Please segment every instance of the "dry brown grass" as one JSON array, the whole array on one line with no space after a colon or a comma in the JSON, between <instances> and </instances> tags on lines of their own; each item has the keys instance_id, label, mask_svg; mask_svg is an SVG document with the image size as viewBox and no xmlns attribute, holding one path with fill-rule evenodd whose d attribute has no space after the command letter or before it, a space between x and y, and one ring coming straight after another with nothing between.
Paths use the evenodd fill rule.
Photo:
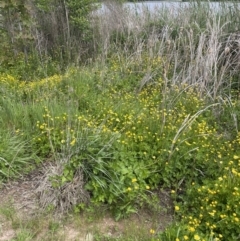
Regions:
<instances>
[{"instance_id":1,"label":"dry brown grass","mask_svg":"<svg viewBox=\"0 0 240 241\"><path fill-rule=\"evenodd\" d=\"M104 65L109 57L114 55L125 59L124 63L133 62L141 62L142 56L146 54L151 57L159 56L163 61L163 65L158 67L164 69L163 73L169 73L162 78L167 77L166 81L171 85L185 84L197 87L203 96L207 96L211 99L215 100L219 94L232 87L230 81L232 77L239 71L239 64L240 52L239 43L240 39L239 34L235 31L236 27L236 23L239 17L237 10L240 6L230 10L224 5L220 6L218 11L207 6L202 6L190 5L187 7L183 7L176 11L169 9L157 9L151 13L146 9L141 12L141 14L137 14L133 11L128 11L121 6L113 1L106 2L106 8L104 14L99 14L93 21L93 27L99 31L95 35L98 40L98 44L101 50L101 60Z\"/></svg>"},{"instance_id":2,"label":"dry brown grass","mask_svg":"<svg viewBox=\"0 0 240 241\"><path fill-rule=\"evenodd\" d=\"M40 208L45 209L51 209L55 210L58 214L61 213L65 213L73 209L76 205L80 204L84 204L88 203L90 197L88 193L84 188L85 182L83 173L81 169L78 169L74 175L73 179L61 185L59 180L57 178L62 176L65 163L65 161L61 161L52 163L43 169L43 174L38 181L38 186L36 190L36 195L38 196L39 204ZM54 183L58 183L55 186Z\"/></svg>"}]
</instances>

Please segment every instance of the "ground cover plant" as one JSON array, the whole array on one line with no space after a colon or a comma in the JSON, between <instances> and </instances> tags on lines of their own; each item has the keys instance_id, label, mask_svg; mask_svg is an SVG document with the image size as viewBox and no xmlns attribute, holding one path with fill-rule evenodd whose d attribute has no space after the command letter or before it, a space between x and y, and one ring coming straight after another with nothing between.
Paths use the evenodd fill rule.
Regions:
<instances>
[{"instance_id":1,"label":"ground cover plant","mask_svg":"<svg viewBox=\"0 0 240 241\"><path fill-rule=\"evenodd\" d=\"M145 9L140 16L123 9L122 5L109 2L107 14L96 14L87 29L87 34L91 25L93 47L96 51L87 62L90 64L76 67L73 62L63 73L58 72L60 64L50 60L53 75L44 77L38 70L25 80L19 75L18 66L13 66L12 70L0 71L0 121L1 125L0 162L0 181L4 182L45 166L44 172L35 189L39 207L48 212L68 213L95 210L100 207L108 210L116 220L126 218L144 208L156 212L164 209L158 192L166 192L171 198L171 207L167 210L175 219L164 231L157 226L150 228L148 234L144 234L144 240L238 240L240 231L239 188L240 147L239 114L240 110L238 68L239 49L238 44L240 37L236 29L239 11L223 7L215 12L206 4L194 3L176 13L166 10L158 10L151 14ZM96 234L96 240L121 240L115 237L104 237ZM22 236L36 237L23 228ZM131 235L122 240L137 240ZM136 26L130 25L136 21Z\"/></svg>"}]
</instances>

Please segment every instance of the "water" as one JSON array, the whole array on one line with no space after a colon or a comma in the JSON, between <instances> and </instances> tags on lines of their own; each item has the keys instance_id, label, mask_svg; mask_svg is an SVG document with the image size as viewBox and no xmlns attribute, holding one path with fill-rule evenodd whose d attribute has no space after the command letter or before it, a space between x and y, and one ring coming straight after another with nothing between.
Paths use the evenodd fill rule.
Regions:
<instances>
[{"instance_id":1,"label":"water","mask_svg":"<svg viewBox=\"0 0 240 241\"><path fill-rule=\"evenodd\" d=\"M163 8L174 9L172 10L177 9L181 7L188 6L189 6L189 2L173 1L142 1L144 2L132 3L127 3L125 4L128 8L136 10L140 12L144 9L146 9L150 11L151 12L155 10L161 9Z\"/></svg>"},{"instance_id":2,"label":"water","mask_svg":"<svg viewBox=\"0 0 240 241\"><path fill-rule=\"evenodd\" d=\"M128 3L125 5L131 8L136 8L140 10L144 8L146 8L151 11L158 9L164 8L168 8L177 9L181 7L187 7L194 3L187 2L183 1L142 1L144 2L132 3ZM202 5L208 5L213 9L217 8L218 10L221 6L228 7L233 7L237 4L236 3L230 2L201 2ZM196 2L195 4L197 4Z\"/></svg>"},{"instance_id":3,"label":"water","mask_svg":"<svg viewBox=\"0 0 240 241\"><path fill-rule=\"evenodd\" d=\"M131 2L127 3L124 4L126 8L136 12L136 13L140 13L147 10L150 12L153 12L157 10L167 9L172 11L170 12L177 12L180 8L189 7L189 6L194 3L187 2L177 1L142 1L144 2L130 3ZM219 10L223 7L233 8L236 7L236 3L228 2L222 3L224 2L203 2L200 4L208 6L212 9L215 10ZM103 5L100 11L108 11L107 7ZM237 6L240 6L239 2L238 4L237 2Z\"/></svg>"}]
</instances>

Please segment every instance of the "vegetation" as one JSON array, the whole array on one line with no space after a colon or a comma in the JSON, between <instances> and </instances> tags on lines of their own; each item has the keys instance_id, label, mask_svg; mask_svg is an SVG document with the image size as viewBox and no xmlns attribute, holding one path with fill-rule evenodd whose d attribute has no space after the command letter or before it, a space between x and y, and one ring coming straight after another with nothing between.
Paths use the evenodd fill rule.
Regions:
<instances>
[{"instance_id":1,"label":"vegetation","mask_svg":"<svg viewBox=\"0 0 240 241\"><path fill-rule=\"evenodd\" d=\"M101 11L91 12L96 6L94 1L55 0L48 4L44 1L12 1L2 1L0 8L3 23L0 33L2 37L0 63L0 138L0 179L3 183L40 168L50 162L36 190L40 207L47 212L53 211L63 213L96 210L100 207L107 208L118 221L143 208L154 212L163 209L158 193L165 190L171 198L173 221L165 230L159 231L157 226L149 230L142 240L158 241L189 240L238 240L240 231L240 142L239 60L240 54L238 25L240 16L238 5L228 9L224 3L214 12L207 3L194 3L175 12L167 9L160 9L150 13L145 9L138 15L118 4L107 2L105 15ZM16 240L34 239L37 235L26 225ZM132 236L121 238L107 238L96 234L96 240L137 240Z\"/></svg>"}]
</instances>

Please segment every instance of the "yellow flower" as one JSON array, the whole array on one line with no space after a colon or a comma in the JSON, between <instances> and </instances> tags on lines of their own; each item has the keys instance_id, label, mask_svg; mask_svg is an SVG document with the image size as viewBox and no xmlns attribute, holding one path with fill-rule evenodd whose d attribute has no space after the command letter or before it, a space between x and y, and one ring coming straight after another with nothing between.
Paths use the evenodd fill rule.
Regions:
<instances>
[{"instance_id":1,"label":"yellow flower","mask_svg":"<svg viewBox=\"0 0 240 241\"><path fill-rule=\"evenodd\" d=\"M235 160L240 158L239 156L235 155L234 154L233 159L235 159Z\"/></svg>"},{"instance_id":2,"label":"yellow flower","mask_svg":"<svg viewBox=\"0 0 240 241\"><path fill-rule=\"evenodd\" d=\"M130 186L129 188L128 186L127 191L131 191L132 190Z\"/></svg>"},{"instance_id":3,"label":"yellow flower","mask_svg":"<svg viewBox=\"0 0 240 241\"><path fill-rule=\"evenodd\" d=\"M76 142L76 141L75 137L70 144L72 146L74 146Z\"/></svg>"},{"instance_id":4,"label":"yellow flower","mask_svg":"<svg viewBox=\"0 0 240 241\"><path fill-rule=\"evenodd\" d=\"M151 188L147 185L146 188L148 190Z\"/></svg>"},{"instance_id":5,"label":"yellow flower","mask_svg":"<svg viewBox=\"0 0 240 241\"><path fill-rule=\"evenodd\" d=\"M184 238L184 240L188 240L189 239L188 236L185 235Z\"/></svg>"},{"instance_id":6,"label":"yellow flower","mask_svg":"<svg viewBox=\"0 0 240 241\"><path fill-rule=\"evenodd\" d=\"M200 240L200 239L199 235L195 234L194 236L194 240Z\"/></svg>"},{"instance_id":7,"label":"yellow flower","mask_svg":"<svg viewBox=\"0 0 240 241\"><path fill-rule=\"evenodd\" d=\"M150 233L153 234L155 233L155 230L151 229L150 228Z\"/></svg>"},{"instance_id":8,"label":"yellow flower","mask_svg":"<svg viewBox=\"0 0 240 241\"><path fill-rule=\"evenodd\" d=\"M175 211L179 211L180 210L179 206L175 206Z\"/></svg>"},{"instance_id":9,"label":"yellow flower","mask_svg":"<svg viewBox=\"0 0 240 241\"><path fill-rule=\"evenodd\" d=\"M137 182L137 180L138 179L134 178L132 179L132 183Z\"/></svg>"},{"instance_id":10,"label":"yellow flower","mask_svg":"<svg viewBox=\"0 0 240 241\"><path fill-rule=\"evenodd\" d=\"M196 231L195 230L195 228L193 227L189 227L189 231L192 232Z\"/></svg>"}]
</instances>

